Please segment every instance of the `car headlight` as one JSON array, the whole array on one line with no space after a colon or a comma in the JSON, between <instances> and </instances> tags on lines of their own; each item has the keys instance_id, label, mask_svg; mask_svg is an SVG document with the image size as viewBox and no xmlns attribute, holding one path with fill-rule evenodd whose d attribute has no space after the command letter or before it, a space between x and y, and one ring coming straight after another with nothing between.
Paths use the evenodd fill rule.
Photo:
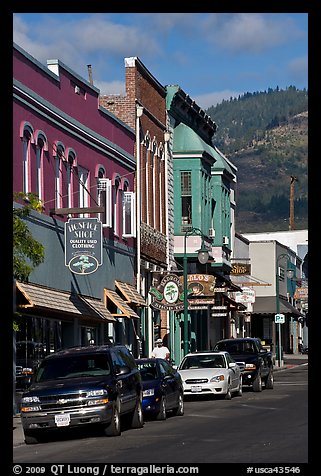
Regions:
<instances>
[{"instance_id":1,"label":"car headlight","mask_svg":"<svg viewBox=\"0 0 321 476\"><path fill-rule=\"evenodd\" d=\"M224 375L217 375L219 376L215 376L210 379L210 382L217 382L224 381L225 378Z\"/></svg>"},{"instance_id":2,"label":"car headlight","mask_svg":"<svg viewBox=\"0 0 321 476\"><path fill-rule=\"evenodd\" d=\"M39 397L37 396L26 396L21 399L21 403L23 404L34 403L39 403L40 401Z\"/></svg>"},{"instance_id":3,"label":"car headlight","mask_svg":"<svg viewBox=\"0 0 321 476\"><path fill-rule=\"evenodd\" d=\"M254 370L256 369L256 365L254 364L245 364L245 368L243 369L248 370Z\"/></svg>"},{"instance_id":4,"label":"car headlight","mask_svg":"<svg viewBox=\"0 0 321 476\"><path fill-rule=\"evenodd\" d=\"M22 370L22 374L26 375L30 375L33 374L33 369L31 368L23 368Z\"/></svg>"},{"instance_id":5,"label":"car headlight","mask_svg":"<svg viewBox=\"0 0 321 476\"><path fill-rule=\"evenodd\" d=\"M151 389L147 389L143 391L143 397L152 396L154 395L154 388L149 388Z\"/></svg>"}]
</instances>

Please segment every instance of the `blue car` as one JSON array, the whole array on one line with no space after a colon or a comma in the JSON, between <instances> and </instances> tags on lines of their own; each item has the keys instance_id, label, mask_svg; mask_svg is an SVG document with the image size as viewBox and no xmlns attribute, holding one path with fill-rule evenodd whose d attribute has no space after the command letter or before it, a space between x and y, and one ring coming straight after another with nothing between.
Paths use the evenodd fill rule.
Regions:
<instances>
[{"instance_id":1,"label":"blue car","mask_svg":"<svg viewBox=\"0 0 321 476\"><path fill-rule=\"evenodd\" d=\"M142 378L143 388L143 415L160 420L166 420L168 411L174 415L181 416L184 414L183 385L180 374L174 369L168 361L160 358L142 358L140 359L135 359Z\"/></svg>"}]
</instances>

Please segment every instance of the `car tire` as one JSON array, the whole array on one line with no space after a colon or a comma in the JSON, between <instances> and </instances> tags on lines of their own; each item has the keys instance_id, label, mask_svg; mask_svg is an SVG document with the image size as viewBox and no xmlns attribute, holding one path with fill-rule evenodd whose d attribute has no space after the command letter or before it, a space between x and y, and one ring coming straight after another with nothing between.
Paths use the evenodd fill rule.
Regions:
<instances>
[{"instance_id":1,"label":"car tire","mask_svg":"<svg viewBox=\"0 0 321 476\"><path fill-rule=\"evenodd\" d=\"M105 436L120 436L121 432L121 428L120 415L118 402L116 402L113 407L112 412L112 419L110 424L104 427L104 432Z\"/></svg>"},{"instance_id":2,"label":"car tire","mask_svg":"<svg viewBox=\"0 0 321 476\"><path fill-rule=\"evenodd\" d=\"M242 396L243 392L242 383L242 378L240 378L239 388L238 389L236 393L237 396Z\"/></svg>"},{"instance_id":3,"label":"car tire","mask_svg":"<svg viewBox=\"0 0 321 476\"><path fill-rule=\"evenodd\" d=\"M273 369L271 368L265 382L265 388L268 389L273 389L274 387L274 380Z\"/></svg>"},{"instance_id":4,"label":"car tire","mask_svg":"<svg viewBox=\"0 0 321 476\"><path fill-rule=\"evenodd\" d=\"M27 445L34 444L38 444L40 441L38 436L36 433L32 432L28 433L30 432L25 431L24 434L24 440Z\"/></svg>"},{"instance_id":5,"label":"car tire","mask_svg":"<svg viewBox=\"0 0 321 476\"><path fill-rule=\"evenodd\" d=\"M156 420L166 420L167 416L166 411L166 401L164 396L162 396L160 404L160 409L156 416Z\"/></svg>"},{"instance_id":6,"label":"car tire","mask_svg":"<svg viewBox=\"0 0 321 476\"><path fill-rule=\"evenodd\" d=\"M259 372L256 377L254 381L253 380L253 385L252 387L254 392L261 392L262 390L262 382L261 373Z\"/></svg>"},{"instance_id":7,"label":"car tire","mask_svg":"<svg viewBox=\"0 0 321 476\"><path fill-rule=\"evenodd\" d=\"M229 385L228 388L227 392L224 396L224 399L227 400L231 400L232 396L231 390Z\"/></svg>"},{"instance_id":8,"label":"car tire","mask_svg":"<svg viewBox=\"0 0 321 476\"><path fill-rule=\"evenodd\" d=\"M183 395L181 392L178 397L178 405L173 411L173 415L178 416L183 416L184 414L184 402Z\"/></svg>"},{"instance_id":9,"label":"car tire","mask_svg":"<svg viewBox=\"0 0 321 476\"><path fill-rule=\"evenodd\" d=\"M132 429L136 429L141 428L144 426L143 412L142 407L142 403L141 399L139 399L136 404L135 409L132 415L131 416L130 426Z\"/></svg>"}]
</instances>

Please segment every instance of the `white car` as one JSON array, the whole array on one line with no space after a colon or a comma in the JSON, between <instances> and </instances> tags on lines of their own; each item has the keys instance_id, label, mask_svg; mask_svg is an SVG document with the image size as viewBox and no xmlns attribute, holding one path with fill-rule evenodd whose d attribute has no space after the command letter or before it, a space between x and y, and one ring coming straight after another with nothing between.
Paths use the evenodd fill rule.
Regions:
<instances>
[{"instance_id":1,"label":"white car","mask_svg":"<svg viewBox=\"0 0 321 476\"><path fill-rule=\"evenodd\" d=\"M196 352L187 354L183 359L178 369L183 381L184 395L210 395L210 394L222 396L226 399L231 399L233 393L239 396L242 396L242 380L241 371L239 367L227 351L216 352L212 351L205 351L203 352Z\"/></svg>"}]
</instances>

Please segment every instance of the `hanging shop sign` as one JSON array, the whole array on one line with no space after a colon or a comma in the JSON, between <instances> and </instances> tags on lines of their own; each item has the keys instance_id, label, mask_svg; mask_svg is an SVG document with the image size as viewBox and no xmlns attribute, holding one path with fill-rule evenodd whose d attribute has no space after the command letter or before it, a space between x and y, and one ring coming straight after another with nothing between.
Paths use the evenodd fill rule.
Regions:
<instances>
[{"instance_id":1,"label":"hanging shop sign","mask_svg":"<svg viewBox=\"0 0 321 476\"><path fill-rule=\"evenodd\" d=\"M243 287L242 290L242 292L238 292L240 291L235 292L235 300L236 302L245 304L250 303L254 303L255 301L256 294L254 290L248 287Z\"/></svg>"},{"instance_id":2,"label":"hanging shop sign","mask_svg":"<svg viewBox=\"0 0 321 476\"><path fill-rule=\"evenodd\" d=\"M150 305L155 309L162 310L167 310L178 311L183 310L184 306L184 295L182 283L177 275L169 274L163 277L158 287L157 288L153 287L150 288L149 293L154 298Z\"/></svg>"},{"instance_id":3,"label":"hanging shop sign","mask_svg":"<svg viewBox=\"0 0 321 476\"><path fill-rule=\"evenodd\" d=\"M213 296L214 291L215 287L216 277L212 275L200 274L192 274L188 275L187 274L188 297L205 296ZM183 286L183 277L181 277L181 282Z\"/></svg>"},{"instance_id":4,"label":"hanging shop sign","mask_svg":"<svg viewBox=\"0 0 321 476\"><path fill-rule=\"evenodd\" d=\"M65 264L73 273L81 275L87 275L95 272L102 263L102 223L96 218L70 218L65 224Z\"/></svg>"},{"instance_id":5,"label":"hanging shop sign","mask_svg":"<svg viewBox=\"0 0 321 476\"><path fill-rule=\"evenodd\" d=\"M230 274L233 275L250 275L251 273L251 266L250 264L238 263L234 263L233 265L232 263L232 268Z\"/></svg>"}]
</instances>

